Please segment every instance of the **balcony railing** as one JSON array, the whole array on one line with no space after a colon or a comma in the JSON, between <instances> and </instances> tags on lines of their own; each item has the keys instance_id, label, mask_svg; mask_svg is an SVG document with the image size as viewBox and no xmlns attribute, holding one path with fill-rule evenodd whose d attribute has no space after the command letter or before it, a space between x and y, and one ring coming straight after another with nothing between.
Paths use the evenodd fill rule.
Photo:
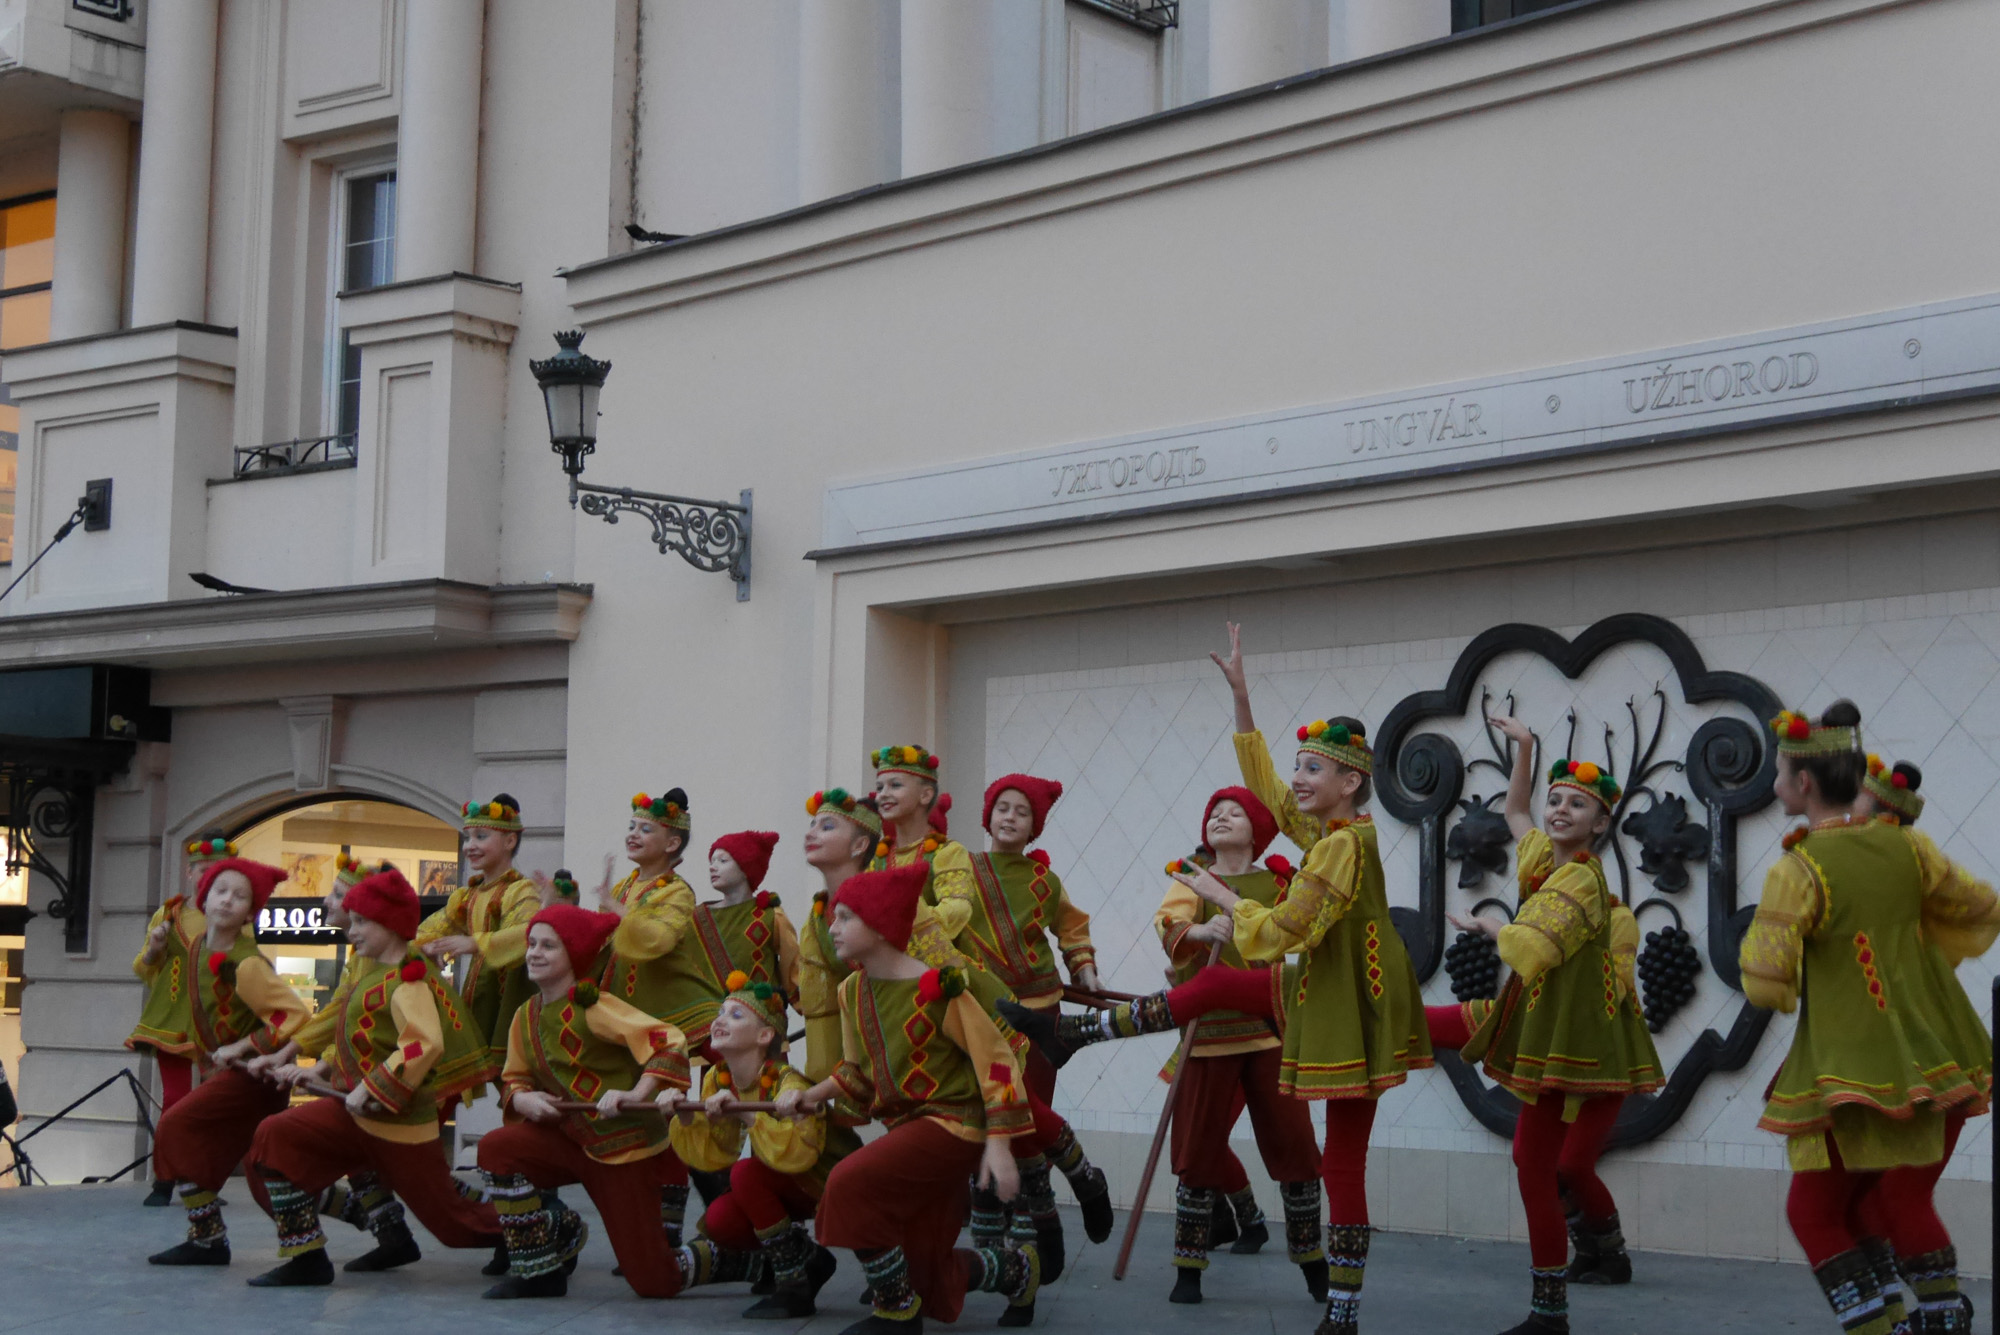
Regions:
<instances>
[{"instance_id":1,"label":"balcony railing","mask_svg":"<svg viewBox=\"0 0 2000 1335\"><path fill-rule=\"evenodd\" d=\"M357 461L357 437L351 434L298 439L236 449L233 475L238 478L272 476L326 469L354 467Z\"/></svg>"}]
</instances>

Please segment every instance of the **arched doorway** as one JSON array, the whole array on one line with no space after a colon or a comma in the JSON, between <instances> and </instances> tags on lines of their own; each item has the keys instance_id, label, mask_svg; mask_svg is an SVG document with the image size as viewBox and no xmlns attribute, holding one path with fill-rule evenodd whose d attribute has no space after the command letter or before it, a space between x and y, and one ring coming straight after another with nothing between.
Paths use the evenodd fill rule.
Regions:
<instances>
[{"instance_id":1,"label":"arched doorway","mask_svg":"<svg viewBox=\"0 0 2000 1335\"><path fill-rule=\"evenodd\" d=\"M425 912L439 906L459 877L459 830L426 812L370 795L320 796L266 815L231 836L243 856L285 868L289 874L259 917L257 933L280 976L317 1006L327 999L344 963L346 945L341 933L321 922L320 902L333 880L338 855L345 852L370 865L388 862L401 871L426 899Z\"/></svg>"}]
</instances>

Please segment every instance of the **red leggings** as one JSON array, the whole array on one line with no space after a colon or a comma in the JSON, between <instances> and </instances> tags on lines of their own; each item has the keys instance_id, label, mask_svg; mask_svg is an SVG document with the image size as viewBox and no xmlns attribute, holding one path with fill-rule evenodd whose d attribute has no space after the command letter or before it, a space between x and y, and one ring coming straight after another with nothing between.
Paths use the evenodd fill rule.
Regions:
<instances>
[{"instance_id":1,"label":"red leggings","mask_svg":"<svg viewBox=\"0 0 2000 1335\"><path fill-rule=\"evenodd\" d=\"M231 1067L211 1071L198 1087L161 1118L154 1144L155 1180L193 1183L199 1190L219 1191L249 1150L264 1120L283 1113L289 1104L288 1092Z\"/></svg>"},{"instance_id":2,"label":"red leggings","mask_svg":"<svg viewBox=\"0 0 2000 1335\"><path fill-rule=\"evenodd\" d=\"M1376 1110L1376 1100L1372 1096L1326 1099L1324 1143L1320 1171L1327 1193L1329 1225L1368 1224L1365 1173L1369 1137ZM1182 1026L1214 1010L1233 1010L1275 1021L1276 1017L1270 969L1213 965L1203 968L1190 981L1167 991L1169 1010L1176 1025Z\"/></svg>"},{"instance_id":3,"label":"red leggings","mask_svg":"<svg viewBox=\"0 0 2000 1335\"><path fill-rule=\"evenodd\" d=\"M1788 1220L1811 1264L1817 1265L1871 1237L1887 1237L1899 1256L1912 1256L1951 1245L1950 1234L1935 1210L1934 1191L1962 1133L1967 1115L1955 1109L1946 1116L1943 1157L1935 1164L1894 1168L1880 1173L1857 1173L1845 1168L1833 1137L1827 1137L1831 1169L1794 1174L1787 1202Z\"/></svg>"},{"instance_id":4,"label":"red leggings","mask_svg":"<svg viewBox=\"0 0 2000 1335\"><path fill-rule=\"evenodd\" d=\"M701 1221L701 1231L721 1247L741 1251L756 1251L761 1245L758 1235L790 1220L799 1223L813 1218L818 1202L797 1178L780 1173L753 1157L744 1157L732 1165L730 1191L709 1205Z\"/></svg>"},{"instance_id":5,"label":"red leggings","mask_svg":"<svg viewBox=\"0 0 2000 1335\"><path fill-rule=\"evenodd\" d=\"M1568 1256L1568 1237L1560 1195L1565 1188L1574 1196L1586 1220L1602 1224L1616 1212L1616 1202L1595 1170L1624 1098L1611 1094L1583 1100L1573 1123L1561 1121L1566 1099L1559 1091L1546 1091L1535 1103L1522 1105L1516 1128L1512 1154L1530 1234L1532 1265L1545 1268L1564 1265ZM1434 1048L1459 1049L1471 1038L1462 1006L1426 1006L1426 1020Z\"/></svg>"}]
</instances>

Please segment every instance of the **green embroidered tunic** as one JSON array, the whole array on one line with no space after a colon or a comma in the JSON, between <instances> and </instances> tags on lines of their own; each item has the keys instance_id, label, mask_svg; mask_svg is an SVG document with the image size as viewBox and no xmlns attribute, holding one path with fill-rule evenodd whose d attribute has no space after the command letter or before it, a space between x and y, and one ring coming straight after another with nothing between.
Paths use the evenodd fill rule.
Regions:
<instances>
[{"instance_id":1,"label":"green embroidered tunic","mask_svg":"<svg viewBox=\"0 0 2000 1335\"><path fill-rule=\"evenodd\" d=\"M1934 1163L1942 1158L1944 1114L1949 1110L1984 1111L1991 1088L1985 1060L1968 1069L1960 1059L1983 1027L1941 959L1932 963L1926 935L1983 951L2000 925L1992 891L1943 857L1928 839L1883 822L1841 823L1818 827L1794 842L1771 870L1755 918L1740 950L1746 994L1754 1004L1799 1013L1791 1048L1770 1089L1760 1127L1786 1136L1792 1167L1802 1172L1831 1166L1825 1138L1830 1132L1846 1166L1859 1172Z\"/></svg>"},{"instance_id":2,"label":"green embroidered tunic","mask_svg":"<svg viewBox=\"0 0 2000 1335\"><path fill-rule=\"evenodd\" d=\"M1516 855L1523 900L1514 922L1502 930L1498 951L1513 973L1498 1002L1468 1010L1481 1020L1462 1054L1468 1061L1483 1059L1488 1074L1524 1102L1533 1103L1546 1091L1577 1099L1652 1091L1663 1084L1659 1059L1630 980L1629 945L1637 927L1609 890L1602 865L1593 855L1555 867L1551 841L1535 829L1522 838Z\"/></svg>"},{"instance_id":3,"label":"green embroidered tunic","mask_svg":"<svg viewBox=\"0 0 2000 1335\"><path fill-rule=\"evenodd\" d=\"M206 919L189 897L177 895L167 899L148 921L145 940L163 923L169 927L159 956L148 963L144 943L134 961L133 971L147 986L140 1020L124 1044L130 1050L149 1046L162 1054L195 1057L199 1048L192 1032L192 981L197 959L197 945L206 935Z\"/></svg>"},{"instance_id":4,"label":"green embroidered tunic","mask_svg":"<svg viewBox=\"0 0 2000 1335\"><path fill-rule=\"evenodd\" d=\"M857 971L840 985L844 1053L832 1076L850 1106L892 1128L920 1117L935 1122L960 1139L974 1141L1028 1135L1033 1127L1021 1068L1006 1038L968 988L950 997L942 996L940 971L934 970L921 979L872 979Z\"/></svg>"},{"instance_id":5,"label":"green embroidered tunic","mask_svg":"<svg viewBox=\"0 0 2000 1335\"><path fill-rule=\"evenodd\" d=\"M1406 1081L1410 1070L1431 1067L1433 1059L1420 989L1406 950L1391 921L1373 823L1368 817L1331 828L1300 810L1289 786L1279 781L1260 732L1234 736L1245 785L1275 814L1284 833L1307 854L1304 866L1270 910L1245 900L1235 908L1235 946L1247 963L1276 962L1295 954L1298 962L1273 968L1274 1012L1282 1017L1281 1091L1304 1099L1371 1098Z\"/></svg>"},{"instance_id":6,"label":"green embroidered tunic","mask_svg":"<svg viewBox=\"0 0 2000 1335\"><path fill-rule=\"evenodd\" d=\"M1043 1008L1059 1003L1063 987L1055 964L1058 950L1070 975L1095 962L1087 915L1070 900L1059 877L1039 858L1019 854L987 853L970 855L973 884L968 921L955 940L960 950L997 976L1022 1004Z\"/></svg>"},{"instance_id":7,"label":"green embroidered tunic","mask_svg":"<svg viewBox=\"0 0 2000 1335\"><path fill-rule=\"evenodd\" d=\"M1209 945L1187 939L1188 930L1211 921L1221 911L1177 880L1171 880L1155 921L1156 930L1173 966L1175 984L1189 982L1207 962ZM1194 1057L1230 1055L1278 1047L1281 1041L1263 1017L1216 1009L1203 1016L1196 1024L1192 1048ZM1246 901L1265 911L1275 907L1282 891L1277 876L1261 866L1243 874L1217 876ZM1248 967L1233 941L1224 945L1216 963L1238 969ZM1171 1075L1171 1063L1163 1078Z\"/></svg>"}]
</instances>

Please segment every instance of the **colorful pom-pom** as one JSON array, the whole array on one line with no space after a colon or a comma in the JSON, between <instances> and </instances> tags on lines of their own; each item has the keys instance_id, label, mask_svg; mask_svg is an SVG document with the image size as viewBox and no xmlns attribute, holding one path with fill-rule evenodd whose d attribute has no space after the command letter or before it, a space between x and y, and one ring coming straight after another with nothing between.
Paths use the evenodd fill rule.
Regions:
<instances>
[{"instance_id":1,"label":"colorful pom-pom","mask_svg":"<svg viewBox=\"0 0 2000 1335\"><path fill-rule=\"evenodd\" d=\"M580 1007L587 1009L595 1005L601 997L597 984L586 980L573 984L569 994L573 1002Z\"/></svg>"},{"instance_id":2,"label":"colorful pom-pom","mask_svg":"<svg viewBox=\"0 0 2000 1335\"><path fill-rule=\"evenodd\" d=\"M223 951L214 951L208 957L208 968L212 974L220 975L228 959L227 953Z\"/></svg>"},{"instance_id":3,"label":"colorful pom-pom","mask_svg":"<svg viewBox=\"0 0 2000 1335\"><path fill-rule=\"evenodd\" d=\"M824 797L823 793L816 792L807 799L805 806L806 814L810 817L817 817Z\"/></svg>"},{"instance_id":4,"label":"colorful pom-pom","mask_svg":"<svg viewBox=\"0 0 2000 1335\"><path fill-rule=\"evenodd\" d=\"M424 963L420 958L412 958L404 963L401 967L399 975L403 982L414 982L424 978L426 971Z\"/></svg>"},{"instance_id":5,"label":"colorful pom-pom","mask_svg":"<svg viewBox=\"0 0 2000 1335\"><path fill-rule=\"evenodd\" d=\"M921 974L916 991L917 1000L922 1004L931 1004L943 999L943 994L940 979L941 970L933 969Z\"/></svg>"},{"instance_id":6,"label":"colorful pom-pom","mask_svg":"<svg viewBox=\"0 0 2000 1335\"><path fill-rule=\"evenodd\" d=\"M938 767L938 757L934 755L930 755L925 758L924 763L926 768L935 771Z\"/></svg>"},{"instance_id":7,"label":"colorful pom-pom","mask_svg":"<svg viewBox=\"0 0 2000 1335\"><path fill-rule=\"evenodd\" d=\"M824 918L827 913L828 894L824 890L814 894L812 902L811 916L818 918Z\"/></svg>"},{"instance_id":8,"label":"colorful pom-pom","mask_svg":"<svg viewBox=\"0 0 2000 1335\"><path fill-rule=\"evenodd\" d=\"M1345 746L1351 743L1352 733L1346 725L1334 725L1327 728L1327 740L1332 744L1338 746Z\"/></svg>"},{"instance_id":9,"label":"colorful pom-pom","mask_svg":"<svg viewBox=\"0 0 2000 1335\"><path fill-rule=\"evenodd\" d=\"M1898 772L1891 775L1889 782L1892 787L1899 789L1907 789L1909 785L1909 779L1906 773Z\"/></svg>"},{"instance_id":10,"label":"colorful pom-pom","mask_svg":"<svg viewBox=\"0 0 2000 1335\"><path fill-rule=\"evenodd\" d=\"M1809 738L1812 730L1809 721L1803 718L1794 718L1788 726L1787 733L1789 739L1796 741L1802 741Z\"/></svg>"},{"instance_id":11,"label":"colorful pom-pom","mask_svg":"<svg viewBox=\"0 0 2000 1335\"><path fill-rule=\"evenodd\" d=\"M1781 840L1781 844L1784 850L1788 852L1795 847L1807 837L1809 830L1807 826L1800 826L1786 833Z\"/></svg>"},{"instance_id":12,"label":"colorful pom-pom","mask_svg":"<svg viewBox=\"0 0 2000 1335\"><path fill-rule=\"evenodd\" d=\"M1045 871L1051 866L1051 856L1044 850L1036 849L1028 852L1026 856Z\"/></svg>"},{"instance_id":13,"label":"colorful pom-pom","mask_svg":"<svg viewBox=\"0 0 2000 1335\"><path fill-rule=\"evenodd\" d=\"M877 843L874 856L878 859L885 859L889 856L890 848L888 842L885 840Z\"/></svg>"},{"instance_id":14,"label":"colorful pom-pom","mask_svg":"<svg viewBox=\"0 0 2000 1335\"><path fill-rule=\"evenodd\" d=\"M1595 763L1586 761L1576 765L1573 771L1578 779L1585 784L1596 784L1601 772Z\"/></svg>"},{"instance_id":15,"label":"colorful pom-pom","mask_svg":"<svg viewBox=\"0 0 2000 1335\"><path fill-rule=\"evenodd\" d=\"M748 974L739 969L731 971L724 981L725 989L729 992L735 992L743 989L750 981Z\"/></svg>"},{"instance_id":16,"label":"colorful pom-pom","mask_svg":"<svg viewBox=\"0 0 2000 1335\"><path fill-rule=\"evenodd\" d=\"M714 1068L716 1082L718 1089L733 1089L733 1077L727 1065L719 1065Z\"/></svg>"},{"instance_id":17,"label":"colorful pom-pom","mask_svg":"<svg viewBox=\"0 0 2000 1335\"><path fill-rule=\"evenodd\" d=\"M1309 736L1309 729L1305 726L1300 726L1297 730L1297 740L1302 743L1308 740Z\"/></svg>"}]
</instances>

